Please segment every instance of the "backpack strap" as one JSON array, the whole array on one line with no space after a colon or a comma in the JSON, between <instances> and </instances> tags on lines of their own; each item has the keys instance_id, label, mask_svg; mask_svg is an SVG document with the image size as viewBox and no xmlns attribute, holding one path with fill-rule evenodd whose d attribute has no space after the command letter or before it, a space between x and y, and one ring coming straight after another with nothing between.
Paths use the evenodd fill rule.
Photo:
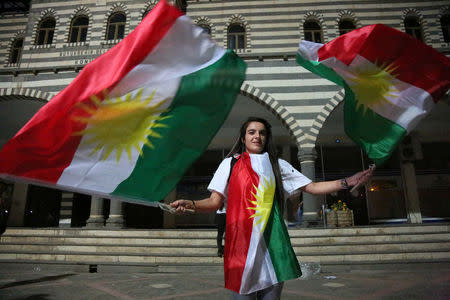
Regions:
<instances>
[{"instance_id":1,"label":"backpack strap","mask_svg":"<svg viewBox=\"0 0 450 300\"><path fill-rule=\"evenodd\" d=\"M227 183L229 183L232 172L235 165L239 158L239 157L237 158L233 156L231 161L230 164L230 172L228 178Z\"/></svg>"}]
</instances>

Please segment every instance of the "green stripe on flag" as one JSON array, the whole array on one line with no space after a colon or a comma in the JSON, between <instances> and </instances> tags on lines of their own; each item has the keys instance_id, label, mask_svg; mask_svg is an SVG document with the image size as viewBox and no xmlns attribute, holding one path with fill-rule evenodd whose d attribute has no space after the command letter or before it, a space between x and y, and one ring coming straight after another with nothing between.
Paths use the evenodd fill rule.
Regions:
<instances>
[{"instance_id":1,"label":"green stripe on flag","mask_svg":"<svg viewBox=\"0 0 450 300\"><path fill-rule=\"evenodd\" d=\"M228 50L222 58L210 66L182 78L179 89L167 113L161 115L170 117L160 122L168 127L154 129L163 138L151 138L154 149L145 146L130 177L121 183L112 194L130 198L144 199L149 202L158 201L164 198L175 186L190 166L204 151L225 120L233 105L237 94L245 77L246 64L234 53Z\"/></svg>"},{"instance_id":2,"label":"green stripe on flag","mask_svg":"<svg viewBox=\"0 0 450 300\"><path fill-rule=\"evenodd\" d=\"M405 129L397 124L387 119L376 113L368 107L361 105L358 108L354 93L348 85L344 84L345 91L344 106L344 116L345 132L351 139L365 150L369 158L371 158L378 167L387 160L395 149L397 145L407 133Z\"/></svg>"},{"instance_id":3,"label":"green stripe on flag","mask_svg":"<svg viewBox=\"0 0 450 300\"><path fill-rule=\"evenodd\" d=\"M340 86L344 86L344 81L335 71L328 67L324 65L320 62L304 59L301 55L297 53L297 63L301 65L301 66L315 74L325 78L335 83Z\"/></svg>"},{"instance_id":4,"label":"green stripe on flag","mask_svg":"<svg viewBox=\"0 0 450 300\"><path fill-rule=\"evenodd\" d=\"M264 238L271 258L275 273L279 282L285 281L291 279L298 278L302 273L295 254L292 248L289 235L283 220L280 215L280 211L276 199L274 199L273 207L266 227L264 233Z\"/></svg>"}]
</instances>

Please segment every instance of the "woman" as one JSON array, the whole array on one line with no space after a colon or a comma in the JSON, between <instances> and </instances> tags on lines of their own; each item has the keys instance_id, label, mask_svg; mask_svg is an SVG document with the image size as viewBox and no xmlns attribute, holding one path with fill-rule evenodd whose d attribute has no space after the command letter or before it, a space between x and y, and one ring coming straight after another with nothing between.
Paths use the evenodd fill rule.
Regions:
<instances>
[{"instance_id":1,"label":"woman","mask_svg":"<svg viewBox=\"0 0 450 300\"><path fill-rule=\"evenodd\" d=\"M225 287L233 291L233 299L279 299L284 281L301 276L300 268L290 242L289 237L282 215L284 189L290 195L299 189L312 194L324 194L334 192L367 181L371 174L371 170L362 171L350 177L338 180L315 183L296 170L288 162L277 158L270 125L265 119L251 117L241 126L240 135L228 156L220 165L208 187L211 192L210 197L202 200L177 200L170 204L179 214L191 210L198 212L210 212L216 210L227 200L227 218L224 259Z\"/></svg>"}]
</instances>

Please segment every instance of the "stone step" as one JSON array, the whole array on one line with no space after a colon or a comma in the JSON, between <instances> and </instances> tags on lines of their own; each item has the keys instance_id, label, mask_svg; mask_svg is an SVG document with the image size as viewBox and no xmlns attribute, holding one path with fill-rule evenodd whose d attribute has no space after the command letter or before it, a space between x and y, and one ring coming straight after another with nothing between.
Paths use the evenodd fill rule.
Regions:
<instances>
[{"instance_id":1,"label":"stone step","mask_svg":"<svg viewBox=\"0 0 450 300\"><path fill-rule=\"evenodd\" d=\"M1 238L1 243L32 244L55 244L60 245L64 244L79 245L93 244L98 245L119 245L152 246L216 246L216 235L206 238L153 238L149 237L145 238L115 237L67 236L34 236L12 235L6 235ZM379 243L384 243L433 242L431 241L441 242L450 241L450 233L429 233L427 234L406 234L384 235L374 235L370 236L362 235L336 236L302 237L291 237L291 243L294 245L314 245L337 244L361 244L366 243L370 244Z\"/></svg>"},{"instance_id":2,"label":"stone step","mask_svg":"<svg viewBox=\"0 0 450 300\"><path fill-rule=\"evenodd\" d=\"M138 255L215 255L217 250L215 245L211 246L202 245L197 247L187 246L141 246L123 245L119 246L99 245L83 245L63 244L59 245L41 244L15 244L5 243L0 246L0 252L6 252L10 253L17 252L37 253L35 252L48 253L69 253L73 252L82 253L122 253ZM450 249L450 242L430 242L426 243L394 243L372 244L364 244L350 245L346 244L338 245L315 245L299 246L293 245L294 251L299 255L305 255L333 253L339 253L344 254L393 252L431 251Z\"/></svg>"},{"instance_id":3,"label":"stone step","mask_svg":"<svg viewBox=\"0 0 450 300\"><path fill-rule=\"evenodd\" d=\"M135 237L144 238L148 237L173 238L196 238L200 237L207 238L215 237L216 233L216 229L208 229L204 230L200 229L183 230L179 229L143 229L139 230L125 229L95 229L73 228L62 229L60 228L41 228L37 229L25 228L13 228L6 229L4 236L14 235L37 236L44 236L48 235L55 236L87 236L110 237ZM290 229L288 230L291 237L322 236L374 235L393 234L409 234L445 232L450 232L450 225L446 224L422 224L418 225L405 225L383 226L336 228L310 228Z\"/></svg>"}]
</instances>

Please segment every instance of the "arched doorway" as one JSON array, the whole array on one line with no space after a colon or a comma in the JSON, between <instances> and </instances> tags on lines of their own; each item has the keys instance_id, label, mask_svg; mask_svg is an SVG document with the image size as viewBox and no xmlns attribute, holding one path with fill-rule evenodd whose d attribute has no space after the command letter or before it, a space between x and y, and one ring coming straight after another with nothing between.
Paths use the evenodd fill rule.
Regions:
<instances>
[{"instance_id":1,"label":"arched doorway","mask_svg":"<svg viewBox=\"0 0 450 300\"><path fill-rule=\"evenodd\" d=\"M208 197L210 193L208 192L207 187L215 171L220 163L232 147L238 135L241 124L250 116L261 117L269 121L272 127L275 142L278 148L281 157L300 170L300 165L297 158L297 148L295 142L285 124L272 112L266 107L245 95L239 94L231 112L221 128L216 135L205 152L191 167L177 186L176 193L176 199L200 199ZM214 213L208 214L198 214L194 216L184 215L175 217L175 227L209 227L214 226ZM286 215L289 217L294 213L288 207Z\"/></svg>"}]
</instances>

